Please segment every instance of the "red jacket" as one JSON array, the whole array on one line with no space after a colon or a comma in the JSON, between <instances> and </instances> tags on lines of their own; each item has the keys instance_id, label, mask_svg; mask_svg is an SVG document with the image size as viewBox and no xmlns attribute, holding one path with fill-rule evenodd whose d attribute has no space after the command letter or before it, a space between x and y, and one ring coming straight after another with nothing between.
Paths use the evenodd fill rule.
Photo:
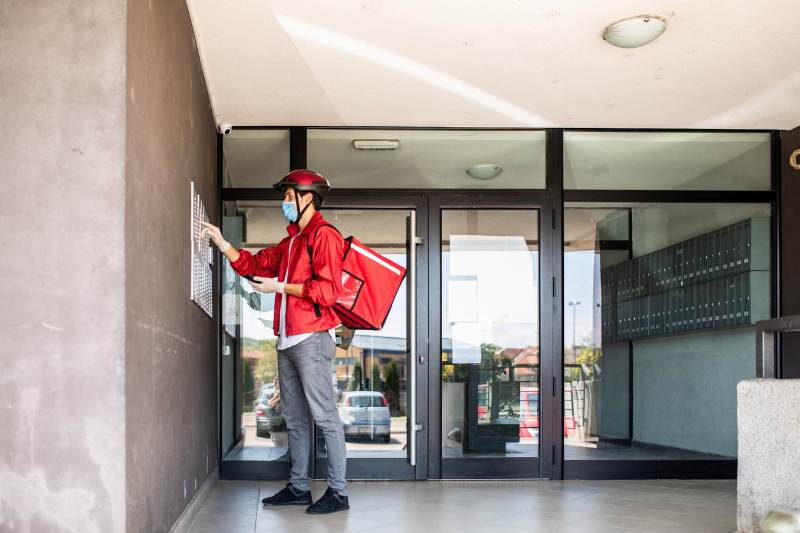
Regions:
<instances>
[{"instance_id":1,"label":"red jacket","mask_svg":"<svg viewBox=\"0 0 800 533\"><path fill-rule=\"evenodd\" d=\"M268 277L278 277L279 281L284 279L287 268L287 259L291 237L295 236L291 250L290 276L286 283L303 285L302 297L289 296L286 311L286 336L327 330L340 324L340 320L332 308L342 290L342 261L344 241L340 234L331 227L316 228L327 223L322 214L316 211L302 232L297 223L292 223L287 227L288 235L277 246L260 250L255 255L245 250L240 250L240 257L231 265L238 274ZM273 325L275 337L279 334L280 307L285 295L276 293ZM317 231L312 247L314 279L312 279L307 243L310 236ZM314 304L319 308L318 316Z\"/></svg>"}]
</instances>

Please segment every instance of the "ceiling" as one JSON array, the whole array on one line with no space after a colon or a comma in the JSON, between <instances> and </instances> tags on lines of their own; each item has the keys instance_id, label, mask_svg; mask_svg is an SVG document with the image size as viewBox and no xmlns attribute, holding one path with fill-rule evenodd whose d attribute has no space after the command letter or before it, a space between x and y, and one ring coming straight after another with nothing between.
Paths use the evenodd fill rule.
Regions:
<instances>
[{"instance_id":1,"label":"ceiling","mask_svg":"<svg viewBox=\"0 0 800 533\"><path fill-rule=\"evenodd\" d=\"M242 0L187 0L217 122L241 125L684 128L790 129L800 124L800 57L796 53L800 40L795 21L796 1L754 2L750 0L657 0L646 4L629 0L601 3L586 1L501 2L452 0L395 2L368 0L345 2ZM667 31L650 45L635 49L618 49L601 40L604 26L644 11L667 18Z\"/></svg>"}]
</instances>

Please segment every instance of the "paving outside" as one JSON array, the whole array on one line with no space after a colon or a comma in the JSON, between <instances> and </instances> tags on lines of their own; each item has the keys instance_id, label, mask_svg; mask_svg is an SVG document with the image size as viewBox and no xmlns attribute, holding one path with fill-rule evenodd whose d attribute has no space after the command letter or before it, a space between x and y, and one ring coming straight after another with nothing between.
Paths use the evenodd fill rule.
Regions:
<instances>
[{"instance_id":1,"label":"paving outside","mask_svg":"<svg viewBox=\"0 0 800 533\"><path fill-rule=\"evenodd\" d=\"M327 532L369 532L392 533L426 531L457 531L461 533L528 532L616 532L707 533L736 531L736 482L729 480L655 480L650 481L474 481L380 482L352 482L349 486L351 507L349 511L326 516L306 515L303 507L283 508L264 508L259 501L283 487L283 482L220 481L216 484L192 525L190 533ZM325 489L324 482L314 482L313 491L317 498Z\"/></svg>"}]
</instances>

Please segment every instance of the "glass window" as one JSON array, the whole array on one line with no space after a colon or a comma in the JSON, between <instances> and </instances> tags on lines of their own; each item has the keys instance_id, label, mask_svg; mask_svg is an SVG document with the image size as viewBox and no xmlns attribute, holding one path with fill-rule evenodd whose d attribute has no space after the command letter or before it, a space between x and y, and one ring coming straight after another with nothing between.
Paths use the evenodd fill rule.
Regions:
<instances>
[{"instance_id":1,"label":"glass window","mask_svg":"<svg viewBox=\"0 0 800 533\"><path fill-rule=\"evenodd\" d=\"M308 131L308 166L329 178L334 187L339 188L527 189L545 188L545 131L397 130L357 130L313 129Z\"/></svg>"},{"instance_id":2,"label":"glass window","mask_svg":"<svg viewBox=\"0 0 800 533\"><path fill-rule=\"evenodd\" d=\"M755 376L755 322L769 317L771 296L770 205L761 204L587 204L568 203L565 210L564 305L564 459L679 460L736 458L736 383Z\"/></svg>"},{"instance_id":3,"label":"glass window","mask_svg":"<svg viewBox=\"0 0 800 533\"><path fill-rule=\"evenodd\" d=\"M289 172L290 164L290 138L288 130L247 130L235 129L228 135L223 137L223 188L269 188L283 176Z\"/></svg>"},{"instance_id":4,"label":"glass window","mask_svg":"<svg viewBox=\"0 0 800 533\"><path fill-rule=\"evenodd\" d=\"M771 188L770 167L770 133L750 132L613 132L567 131L564 135L564 189L674 190L767 190Z\"/></svg>"},{"instance_id":5,"label":"glass window","mask_svg":"<svg viewBox=\"0 0 800 533\"><path fill-rule=\"evenodd\" d=\"M469 457L538 457L539 429L539 279L538 210L452 210L442 211L442 407L442 459ZM509 298L509 282L514 296Z\"/></svg>"}]
</instances>

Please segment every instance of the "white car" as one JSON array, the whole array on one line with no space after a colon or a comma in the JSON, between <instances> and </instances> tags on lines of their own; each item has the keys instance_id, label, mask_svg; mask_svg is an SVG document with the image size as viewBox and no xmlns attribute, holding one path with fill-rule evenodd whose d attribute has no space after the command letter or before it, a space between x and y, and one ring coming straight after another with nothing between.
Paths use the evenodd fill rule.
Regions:
<instances>
[{"instance_id":1,"label":"white car","mask_svg":"<svg viewBox=\"0 0 800 533\"><path fill-rule=\"evenodd\" d=\"M391 419L387 400L381 392L373 391L349 391L344 393L339 410L346 438L358 436L367 437L373 440L381 438L388 443L391 437Z\"/></svg>"}]
</instances>

